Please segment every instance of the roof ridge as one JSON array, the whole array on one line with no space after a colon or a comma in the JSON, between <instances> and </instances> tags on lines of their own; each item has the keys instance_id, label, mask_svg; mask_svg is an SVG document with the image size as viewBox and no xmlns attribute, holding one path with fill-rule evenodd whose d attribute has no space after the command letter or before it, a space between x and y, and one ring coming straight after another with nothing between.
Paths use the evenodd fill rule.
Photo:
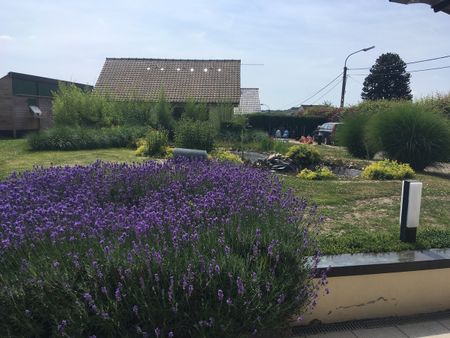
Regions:
<instances>
[{"instance_id":1,"label":"roof ridge","mask_svg":"<svg viewBox=\"0 0 450 338\"><path fill-rule=\"evenodd\" d=\"M204 61L232 61L241 62L241 60L239 59L177 59L157 58L124 58L110 57L106 57L106 60L136 60L155 61Z\"/></svg>"}]
</instances>

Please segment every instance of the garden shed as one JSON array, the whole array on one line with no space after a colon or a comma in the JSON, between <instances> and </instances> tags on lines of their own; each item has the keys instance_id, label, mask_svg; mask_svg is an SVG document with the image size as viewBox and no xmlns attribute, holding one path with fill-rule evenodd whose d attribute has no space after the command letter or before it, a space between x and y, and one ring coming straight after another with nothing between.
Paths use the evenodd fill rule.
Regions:
<instances>
[{"instance_id":1,"label":"garden shed","mask_svg":"<svg viewBox=\"0 0 450 338\"><path fill-rule=\"evenodd\" d=\"M240 72L241 60L162 59L144 58L107 58L94 89L99 92L120 100L139 100L156 101L163 90L167 100L173 104L182 104L191 99L208 104L216 104L225 103L237 106L240 100Z\"/></svg>"},{"instance_id":2,"label":"garden shed","mask_svg":"<svg viewBox=\"0 0 450 338\"><path fill-rule=\"evenodd\" d=\"M13 72L9 72L6 76L0 78L0 133L12 134L15 138L18 132L23 132L44 129L50 126L52 122L52 92L56 91L60 82L68 84L72 82L62 81L55 79ZM89 90L93 87L78 83L72 83L78 86Z\"/></svg>"}]
</instances>

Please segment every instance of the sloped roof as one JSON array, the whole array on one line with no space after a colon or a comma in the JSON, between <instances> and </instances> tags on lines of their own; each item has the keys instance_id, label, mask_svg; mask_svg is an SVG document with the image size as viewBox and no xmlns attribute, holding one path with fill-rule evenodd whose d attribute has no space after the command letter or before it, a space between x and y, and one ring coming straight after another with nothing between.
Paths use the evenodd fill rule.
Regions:
<instances>
[{"instance_id":1,"label":"sloped roof","mask_svg":"<svg viewBox=\"0 0 450 338\"><path fill-rule=\"evenodd\" d=\"M119 99L133 98L143 100L156 100L163 88L168 102L184 102L189 98L208 103L216 103L225 102L238 104L240 97L240 60L188 60L166 59L107 58L96 84L95 90L111 95Z\"/></svg>"},{"instance_id":2,"label":"sloped roof","mask_svg":"<svg viewBox=\"0 0 450 338\"><path fill-rule=\"evenodd\" d=\"M81 83L74 82L70 81L44 77L22 73L12 72L7 72L9 73L2 78L9 77L15 79L25 80L53 84L57 85L58 83L73 84L81 88L91 89L94 87L93 86Z\"/></svg>"},{"instance_id":3,"label":"sloped roof","mask_svg":"<svg viewBox=\"0 0 450 338\"><path fill-rule=\"evenodd\" d=\"M261 112L261 108L259 96L259 89L257 88L241 88L241 94L239 106L238 111L242 114L254 113Z\"/></svg>"}]
</instances>

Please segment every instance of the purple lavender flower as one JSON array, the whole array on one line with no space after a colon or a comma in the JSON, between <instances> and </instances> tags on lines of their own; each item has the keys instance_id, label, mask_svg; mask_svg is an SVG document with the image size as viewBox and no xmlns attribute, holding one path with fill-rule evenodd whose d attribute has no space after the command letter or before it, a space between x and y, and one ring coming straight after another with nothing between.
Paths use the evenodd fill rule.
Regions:
<instances>
[{"instance_id":1,"label":"purple lavender flower","mask_svg":"<svg viewBox=\"0 0 450 338\"><path fill-rule=\"evenodd\" d=\"M222 290L220 288L217 293L218 297L219 300L222 301L224 297L224 294Z\"/></svg>"},{"instance_id":2,"label":"purple lavender flower","mask_svg":"<svg viewBox=\"0 0 450 338\"><path fill-rule=\"evenodd\" d=\"M238 292L239 295L243 295L245 291L245 290L242 280L240 277L237 277L236 284L237 284Z\"/></svg>"},{"instance_id":3,"label":"purple lavender flower","mask_svg":"<svg viewBox=\"0 0 450 338\"><path fill-rule=\"evenodd\" d=\"M91 293L84 293L83 297L86 302L91 303L93 300L91 295L89 294Z\"/></svg>"},{"instance_id":4,"label":"purple lavender flower","mask_svg":"<svg viewBox=\"0 0 450 338\"><path fill-rule=\"evenodd\" d=\"M121 301L122 300L122 296L120 287L117 287L115 291L115 298L117 301Z\"/></svg>"}]
</instances>

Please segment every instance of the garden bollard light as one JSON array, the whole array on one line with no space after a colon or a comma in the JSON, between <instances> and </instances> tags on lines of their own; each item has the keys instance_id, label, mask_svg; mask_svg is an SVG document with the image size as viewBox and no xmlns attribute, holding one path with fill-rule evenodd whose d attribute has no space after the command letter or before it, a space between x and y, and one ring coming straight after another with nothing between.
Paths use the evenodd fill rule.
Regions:
<instances>
[{"instance_id":1,"label":"garden bollard light","mask_svg":"<svg viewBox=\"0 0 450 338\"><path fill-rule=\"evenodd\" d=\"M417 181L409 180L404 180L402 183L401 208L400 209L400 241L405 242L411 243L416 242L416 233L419 222L420 211L422 190L422 183Z\"/></svg>"}]
</instances>

